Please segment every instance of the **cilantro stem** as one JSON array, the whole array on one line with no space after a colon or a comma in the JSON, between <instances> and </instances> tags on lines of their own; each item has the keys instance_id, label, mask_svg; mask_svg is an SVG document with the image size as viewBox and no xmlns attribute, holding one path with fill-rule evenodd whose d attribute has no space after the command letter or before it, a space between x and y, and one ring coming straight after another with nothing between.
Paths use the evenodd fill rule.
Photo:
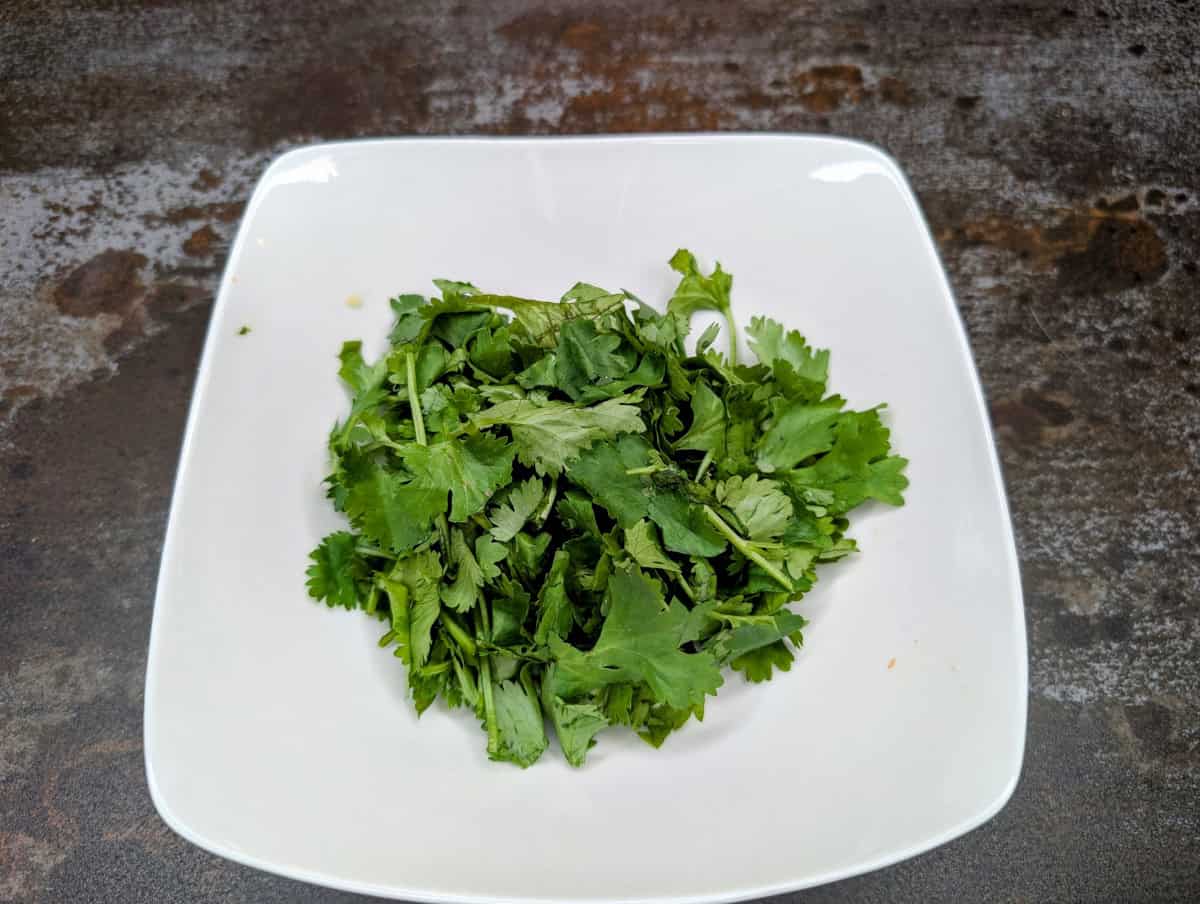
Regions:
<instances>
[{"instance_id":1,"label":"cilantro stem","mask_svg":"<svg viewBox=\"0 0 1200 904\"><path fill-rule=\"evenodd\" d=\"M683 576L681 573L672 573L672 575L678 583L685 594L692 602L696 602L696 596L694 590Z\"/></svg>"},{"instance_id":2,"label":"cilantro stem","mask_svg":"<svg viewBox=\"0 0 1200 904\"><path fill-rule=\"evenodd\" d=\"M500 382L479 368L472 366L472 375L482 383L494 385Z\"/></svg>"},{"instance_id":3,"label":"cilantro stem","mask_svg":"<svg viewBox=\"0 0 1200 904\"><path fill-rule=\"evenodd\" d=\"M783 572L765 558L735 531L709 505L704 505L703 509L707 518L714 527L725 536L738 552L756 564L765 571L778 583L789 592L794 589L792 583Z\"/></svg>"},{"instance_id":4,"label":"cilantro stem","mask_svg":"<svg viewBox=\"0 0 1200 904\"><path fill-rule=\"evenodd\" d=\"M485 653L480 656L480 681L484 704L486 729L488 737L487 751L491 758L499 754L500 742L498 724L496 719L490 654ZM486 602L482 602L476 610L475 624L477 637L490 642L490 629Z\"/></svg>"},{"instance_id":5,"label":"cilantro stem","mask_svg":"<svg viewBox=\"0 0 1200 904\"><path fill-rule=\"evenodd\" d=\"M537 521L539 525L544 524L552 512L557 493L557 476L553 476L551 480L551 485L546 504L537 517Z\"/></svg>"},{"instance_id":6,"label":"cilantro stem","mask_svg":"<svg viewBox=\"0 0 1200 904\"><path fill-rule=\"evenodd\" d=\"M731 367L736 367L738 364L738 334L735 320L730 306L726 305L722 311L725 320L729 328L729 359Z\"/></svg>"},{"instance_id":7,"label":"cilantro stem","mask_svg":"<svg viewBox=\"0 0 1200 904\"><path fill-rule=\"evenodd\" d=\"M543 716L540 697L539 689L533 676L533 667L527 663L520 671L518 679L522 687L538 713L538 721L540 722Z\"/></svg>"},{"instance_id":8,"label":"cilantro stem","mask_svg":"<svg viewBox=\"0 0 1200 904\"><path fill-rule=\"evenodd\" d=\"M626 469L625 474L630 476L643 475L649 475L665 469L664 466L656 464Z\"/></svg>"},{"instance_id":9,"label":"cilantro stem","mask_svg":"<svg viewBox=\"0 0 1200 904\"><path fill-rule=\"evenodd\" d=\"M460 646L466 656L473 659L477 650L475 643L465 630L450 613L443 609L439 613L439 619L448 632Z\"/></svg>"},{"instance_id":10,"label":"cilantro stem","mask_svg":"<svg viewBox=\"0 0 1200 904\"><path fill-rule=\"evenodd\" d=\"M407 352L405 356L406 379L407 389L413 421L416 442L424 447L428 444L423 419L423 415L417 392L415 365L415 355L411 352ZM441 513L438 517L438 528L443 550L448 550L450 545L450 536L445 514Z\"/></svg>"},{"instance_id":11,"label":"cilantro stem","mask_svg":"<svg viewBox=\"0 0 1200 904\"><path fill-rule=\"evenodd\" d=\"M355 552L362 555L391 559L394 560L395 556L391 553L381 549L364 544L358 544L355 548Z\"/></svg>"},{"instance_id":12,"label":"cilantro stem","mask_svg":"<svg viewBox=\"0 0 1200 904\"><path fill-rule=\"evenodd\" d=\"M492 526L482 514L476 513L471 516L472 521L485 532L491 532Z\"/></svg>"},{"instance_id":13,"label":"cilantro stem","mask_svg":"<svg viewBox=\"0 0 1200 904\"><path fill-rule=\"evenodd\" d=\"M427 445L427 441L423 416L417 392L415 365L415 355L411 352L407 352L405 358L407 390L412 414L415 433L417 443L423 446Z\"/></svg>"},{"instance_id":14,"label":"cilantro stem","mask_svg":"<svg viewBox=\"0 0 1200 904\"><path fill-rule=\"evenodd\" d=\"M404 449L404 444L395 442L396 441L390 439L376 438L375 441L374 446L383 446L394 450L401 451ZM374 447L368 446L364 451L370 451Z\"/></svg>"},{"instance_id":15,"label":"cilantro stem","mask_svg":"<svg viewBox=\"0 0 1200 904\"><path fill-rule=\"evenodd\" d=\"M699 483L703 478L713 459L713 454L711 450L708 450L705 454L697 470L694 482Z\"/></svg>"}]
</instances>

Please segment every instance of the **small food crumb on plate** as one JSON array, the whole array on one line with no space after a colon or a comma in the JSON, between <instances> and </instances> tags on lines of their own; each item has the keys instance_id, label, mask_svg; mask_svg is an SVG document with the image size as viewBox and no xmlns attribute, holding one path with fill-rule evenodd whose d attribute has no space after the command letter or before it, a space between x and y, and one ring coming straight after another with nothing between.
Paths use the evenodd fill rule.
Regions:
<instances>
[{"instance_id":1,"label":"small food crumb on plate","mask_svg":"<svg viewBox=\"0 0 1200 904\"><path fill-rule=\"evenodd\" d=\"M238 336L243 336L251 332L251 328L247 325L242 325L237 332Z\"/></svg>"},{"instance_id":2,"label":"small food crumb on plate","mask_svg":"<svg viewBox=\"0 0 1200 904\"><path fill-rule=\"evenodd\" d=\"M895 667L896 663L896 657L892 657L889 661L887 665L887 670L891 670Z\"/></svg>"},{"instance_id":3,"label":"small food crumb on plate","mask_svg":"<svg viewBox=\"0 0 1200 904\"><path fill-rule=\"evenodd\" d=\"M346 305L352 308L361 308L364 302L361 296L357 294L352 294L346 298Z\"/></svg>"}]
</instances>

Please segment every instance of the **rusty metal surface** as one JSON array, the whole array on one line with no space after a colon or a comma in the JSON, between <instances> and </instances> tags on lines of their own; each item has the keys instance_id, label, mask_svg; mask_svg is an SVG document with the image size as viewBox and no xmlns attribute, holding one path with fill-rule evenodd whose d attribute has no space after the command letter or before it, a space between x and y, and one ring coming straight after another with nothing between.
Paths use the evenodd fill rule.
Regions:
<instances>
[{"instance_id":1,"label":"rusty metal surface","mask_svg":"<svg viewBox=\"0 0 1200 904\"><path fill-rule=\"evenodd\" d=\"M807 901L1200 900L1200 128L1200 2L898 3L742 2L480 4L355 0L341 3L18 0L0 5L0 902L347 901L352 899L221 862L175 837L152 811L141 761L142 679L157 562L186 406L216 280L252 180L276 152L313 140L378 134L540 133L731 129L838 133L882 144L908 171L936 233L978 359L1008 481L1026 589L1031 646L1030 733L1023 779L1014 799L993 822L946 847L897 867L794 897Z\"/></svg>"}]
</instances>

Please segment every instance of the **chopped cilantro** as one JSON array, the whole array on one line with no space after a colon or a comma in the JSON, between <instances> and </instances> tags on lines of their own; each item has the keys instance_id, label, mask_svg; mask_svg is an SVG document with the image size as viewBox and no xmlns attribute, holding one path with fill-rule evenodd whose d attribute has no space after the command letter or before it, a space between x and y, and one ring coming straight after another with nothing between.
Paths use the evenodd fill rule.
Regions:
<instances>
[{"instance_id":1,"label":"chopped cilantro","mask_svg":"<svg viewBox=\"0 0 1200 904\"><path fill-rule=\"evenodd\" d=\"M339 373L351 396L348 414L331 432L328 495L350 527L327 536L311 555L307 591L330 606L364 610L388 625L380 642L402 661L418 713L437 701L471 708L483 723L490 758L528 767L546 750L549 724L568 763L580 767L602 729L625 725L655 747L692 717L702 719L705 700L721 687L726 666L757 683L791 667L805 620L787 608L814 585L817 566L855 552L846 514L867 500L902 505L905 460L893 454L879 408L854 412L826 389L830 355L772 320L755 316L745 330L756 364L738 363L734 341L727 357L713 349L718 327L709 326L690 354L685 347L691 315L705 309L721 314L733 339L732 276L719 267L705 276L691 252L679 250L669 263L682 277L663 315L626 294L577 283L557 303L484 293L469 283L435 279L441 297L398 296L388 352L372 363L363 359L360 341L343 344Z\"/></svg>"}]
</instances>

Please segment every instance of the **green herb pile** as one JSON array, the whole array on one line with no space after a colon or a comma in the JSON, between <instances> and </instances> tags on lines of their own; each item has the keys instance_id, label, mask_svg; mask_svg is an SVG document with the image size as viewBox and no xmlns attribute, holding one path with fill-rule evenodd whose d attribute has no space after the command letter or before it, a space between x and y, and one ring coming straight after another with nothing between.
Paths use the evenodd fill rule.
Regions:
<instances>
[{"instance_id":1,"label":"green herb pile","mask_svg":"<svg viewBox=\"0 0 1200 904\"><path fill-rule=\"evenodd\" d=\"M404 295L392 300L396 318L387 355L367 364L356 341L342 346L340 375L353 394L349 415L332 430L328 497L353 529L330 534L310 556L308 592L329 605L363 610L391 625L380 641L402 659L418 713L441 697L450 707L469 706L483 723L490 758L530 766L548 746L547 722L570 764L580 766L600 730L627 725L655 747L691 717L703 718L705 698L721 687L725 665L757 683L790 666L806 620L786 608L814 585L817 566L853 552L846 513L868 499L901 505L906 460L893 455L878 410L848 411L842 398L826 393L829 356L770 319L754 318L747 329L754 365L715 352L716 323L686 350L690 317L701 309L721 312L735 341L728 272L701 273L691 252L680 250L669 263L683 277L662 315L630 295L578 283L557 303L484 293L467 283L436 280L441 298Z\"/></svg>"}]
</instances>

